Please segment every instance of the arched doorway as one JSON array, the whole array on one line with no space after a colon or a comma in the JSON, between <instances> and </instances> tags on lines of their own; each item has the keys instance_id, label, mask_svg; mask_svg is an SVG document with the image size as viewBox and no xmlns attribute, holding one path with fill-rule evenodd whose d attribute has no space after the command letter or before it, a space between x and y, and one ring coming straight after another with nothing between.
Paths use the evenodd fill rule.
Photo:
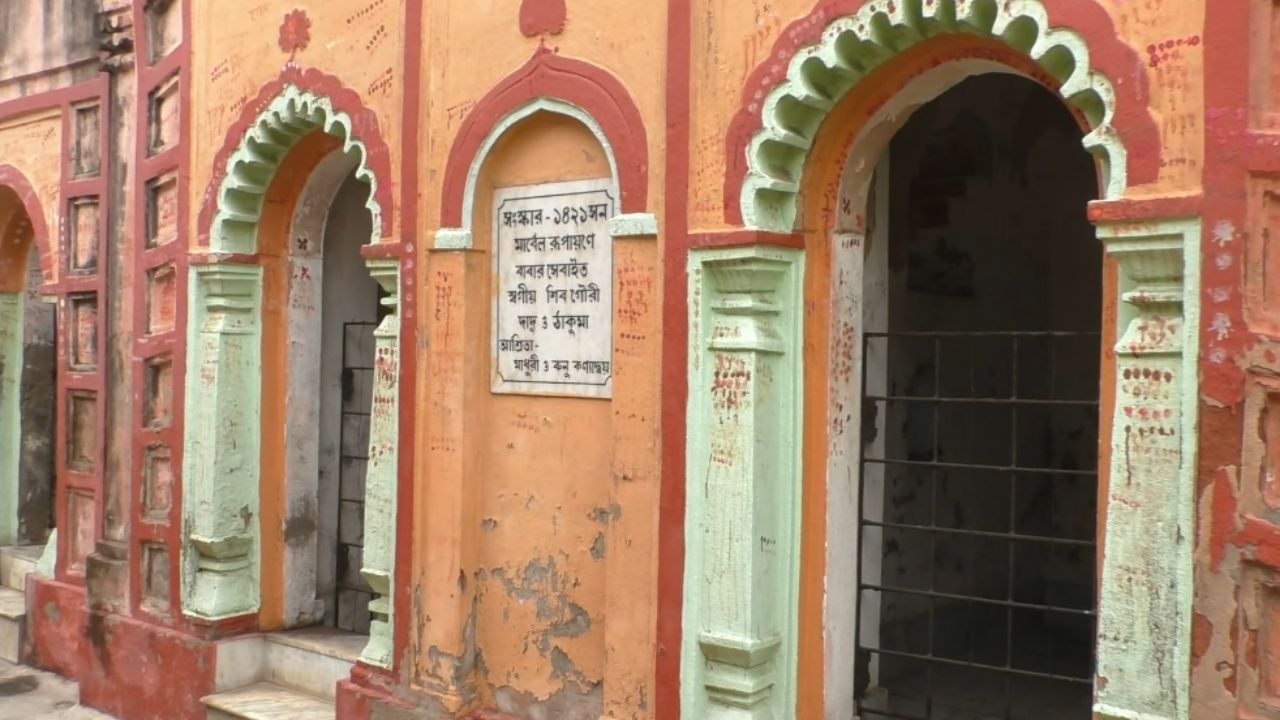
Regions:
<instances>
[{"instance_id":1,"label":"arched doorway","mask_svg":"<svg viewBox=\"0 0 1280 720\"><path fill-rule=\"evenodd\" d=\"M343 149L338 139L318 129L296 141L267 190L257 236L263 270L262 403L262 486L264 594L264 625L271 628L294 628L320 624L350 632L368 634L373 592L362 575L363 561L366 465L369 450L376 328L386 314L380 303L385 294L366 267L360 252L374 228L369 207L370 185L359 177L360 153Z\"/></svg>"},{"instance_id":2,"label":"arched doorway","mask_svg":"<svg viewBox=\"0 0 1280 720\"><path fill-rule=\"evenodd\" d=\"M748 230L721 249L712 242L691 250L684 579L680 711L694 717L769 707L778 716L851 718L872 707L866 689L879 683L878 668L859 649L861 627L879 627L882 615L874 603L860 604L866 555L882 559L888 543L862 548L864 275L869 261L872 179L886 148L917 110L972 77L1017 74L1056 94L1084 130L1083 145L1096 158L1097 218L1123 203L1127 186L1155 178L1154 131L1140 82L1120 88L1090 64L1090 44L1106 47L1112 40L1053 25L1046 3L946 0L928 3L854 3L858 10L830 20L820 8L777 43L770 61L759 67L732 127L727 149L726 218ZM1179 716L1187 705L1191 626L1194 451L1199 265L1199 218L1177 216L1139 224L1100 220L1095 228L1112 260L1099 299L1105 308L1099 369L1102 452L1098 507L1095 660L1088 682L1094 711L1109 716ZM888 186L877 195L885 204L892 195ZM1147 152L1130 156L1127 141Z\"/></svg>"},{"instance_id":3,"label":"arched doorway","mask_svg":"<svg viewBox=\"0 0 1280 720\"><path fill-rule=\"evenodd\" d=\"M913 112L879 159L866 200L865 243L835 252L862 254L842 261L860 277L860 301L852 305L861 341L861 434L844 438L858 474L855 702L860 717L899 720L1057 718L1089 718L1093 699L1099 403L1102 311L1102 249L1087 215L1087 204L1098 196L1097 174L1075 117L1046 88L1018 75L997 73L971 76ZM859 202L855 182L847 182L845 201Z\"/></svg>"},{"instance_id":4,"label":"arched doorway","mask_svg":"<svg viewBox=\"0 0 1280 720\"><path fill-rule=\"evenodd\" d=\"M258 242L272 258L265 266L265 312L263 356L265 413L283 415L283 424L263 423L265 495L283 491L282 537L269 532L264 543L281 547L285 589L283 627L296 627L319 623L351 632L368 634L372 590L361 575L366 477L375 356L374 332L386 313L379 301L386 295L365 266L360 250L371 234L373 218L367 207L371 187L357 176L358 156L332 148L315 166L300 189L294 179L281 175L267 197L296 195L287 225L274 207L266 209ZM299 142L302 156L317 154L313 149L338 144L319 132Z\"/></svg>"},{"instance_id":5,"label":"arched doorway","mask_svg":"<svg viewBox=\"0 0 1280 720\"><path fill-rule=\"evenodd\" d=\"M191 542L184 548L183 609L188 616L214 621L254 614L261 629L274 630L325 624L369 633L318 633L337 643L336 657L352 661L363 644L365 662L389 666L398 427L399 325L396 311L400 247L391 240L393 211L385 166L390 155L371 113L332 78L309 72L292 78L305 86L335 89L331 97L288 83L266 89L241 120L250 130L227 136L209 198L199 215L210 253L192 262L193 286L187 365L202 370L187 374L183 511ZM342 335L356 330L361 337L346 343Z\"/></svg>"},{"instance_id":6,"label":"arched doorway","mask_svg":"<svg viewBox=\"0 0 1280 720\"><path fill-rule=\"evenodd\" d=\"M0 185L0 545L43 543L53 526L56 360L55 305L44 300L39 291L46 278L35 246L33 222L18 194L10 187Z\"/></svg>"}]
</instances>

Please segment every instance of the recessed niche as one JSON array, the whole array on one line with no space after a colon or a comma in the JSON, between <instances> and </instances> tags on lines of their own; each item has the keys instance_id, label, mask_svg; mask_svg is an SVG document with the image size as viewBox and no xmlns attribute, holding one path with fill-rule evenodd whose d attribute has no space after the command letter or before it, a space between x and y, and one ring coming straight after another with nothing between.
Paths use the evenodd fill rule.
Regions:
<instances>
[{"instance_id":1,"label":"recessed niche","mask_svg":"<svg viewBox=\"0 0 1280 720\"><path fill-rule=\"evenodd\" d=\"M180 101L178 79L176 76L155 89L151 94L148 105L148 150L150 154L155 154L176 145L180 134Z\"/></svg>"},{"instance_id":2,"label":"recessed niche","mask_svg":"<svg viewBox=\"0 0 1280 720\"><path fill-rule=\"evenodd\" d=\"M96 464L98 439L97 426L97 399L94 393L87 391L73 391L68 394L68 410L66 447L68 468L77 472L92 472Z\"/></svg>"},{"instance_id":3,"label":"recessed niche","mask_svg":"<svg viewBox=\"0 0 1280 720\"><path fill-rule=\"evenodd\" d=\"M67 301L70 319L68 327L69 336L69 363L73 371L93 371L98 365L98 308L96 295L91 293L70 295Z\"/></svg>"},{"instance_id":4,"label":"recessed niche","mask_svg":"<svg viewBox=\"0 0 1280 720\"><path fill-rule=\"evenodd\" d=\"M100 224L99 205L96 198L80 198L71 201L69 208L70 221L69 226L70 238L69 269L74 274L89 274L97 270Z\"/></svg>"},{"instance_id":5,"label":"recessed niche","mask_svg":"<svg viewBox=\"0 0 1280 720\"><path fill-rule=\"evenodd\" d=\"M83 575L87 557L94 547L96 536L96 515L93 497L85 493L72 491L67 494L67 519L69 527L67 532L68 544L66 560L67 571L72 574Z\"/></svg>"},{"instance_id":6,"label":"recessed niche","mask_svg":"<svg viewBox=\"0 0 1280 720\"><path fill-rule=\"evenodd\" d=\"M151 430L167 426L171 423L172 411L173 367L171 358L165 357L153 359L147 362L145 370L145 394L143 406L144 425Z\"/></svg>"},{"instance_id":7,"label":"recessed niche","mask_svg":"<svg viewBox=\"0 0 1280 720\"><path fill-rule=\"evenodd\" d=\"M143 499L144 513L148 520L159 522L167 521L172 505L173 468L170 449L162 446L152 446L145 449L143 470L144 476Z\"/></svg>"},{"instance_id":8,"label":"recessed niche","mask_svg":"<svg viewBox=\"0 0 1280 720\"><path fill-rule=\"evenodd\" d=\"M1245 661L1240 663L1237 674L1237 709L1233 716L1263 719L1280 718L1280 644L1280 591L1276 568L1265 563L1241 562L1237 599L1237 616L1232 628L1239 628L1238 636L1231 638L1241 646L1240 657Z\"/></svg>"},{"instance_id":9,"label":"recessed niche","mask_svg":"<svg viewBox=\"0 0 1280 720\"><path fill-rule=\"evenodd\" d=\"M156 543L142 543L143 606L154 612L168 611L170 603L170 572L169 553L166 546Z\"/></svg>"},{"instance_id":10,"label":"recessed niche","mask_svg":"<svg viewBox=\"0 0 1280 720\"><path fill-rule=\"evenodd\" d=\"M1249 37L1250 49L1249 72L1249 92L1250 120L1253 127L1266 130L1280 129L1280 65L1274 61L1275 49L1280 38L1280 3L1276 0L1252 0Z\"/></svg>"},{"instance_id":11,"label":"recessed niche","mask_svg":"<svg viewBox=\"0 0 1280 720\"><path fill-rule=\"evenodd\" d=\"M148 0L145 5L145 17L148 45L150 50L148 60L153 64L172 52L181 42L183 30L182 17L182 3L171 0Z\"/></svg>"},{"instance_id":12,"label":"recessed niche","mask_svg":"<svg viewBox=\"0 0 1280 720\"><path fill-rule=\"evenodd\" d=\"M157 334L172 331L175 326L176 275L174 268L170 263L151 270L147 276L147 334Z\"/></svg>"},{"instance_id":13,"label":"recessed niche","mask_svg":"<svg viewBox=\"0 0 1280 720\"><path fill-rule=\"evenodd\" d=\"M147 218L146 227L148 247L156 247L173 241L177 237L178 217L178 184L175 176L167 175L150 182L147 187Z\"/></svg>"},{"instance_id":14,"label":"recessed niche","mask_svg":"<svg viewBox=\"0 0 1280 720\"><path fill-rule=\"evenodd\" d=\"M93 103L74 107L74 143L72 153L72 171L75 176L82 177L97 175L100 169L101 160L100 145L100 109L98 103Z\"/></svg>"}]
</instances>

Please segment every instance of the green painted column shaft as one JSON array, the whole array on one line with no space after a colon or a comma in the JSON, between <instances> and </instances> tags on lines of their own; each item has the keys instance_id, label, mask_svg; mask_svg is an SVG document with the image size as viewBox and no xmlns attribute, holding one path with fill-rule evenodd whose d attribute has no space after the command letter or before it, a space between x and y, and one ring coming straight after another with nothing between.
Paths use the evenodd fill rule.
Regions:
<instances>
[{"instance_id":1,"label":"green painted column shaft","mask_svg":"<svg viewBox=\"0 0 1280 720\"><path fill-rule=\"evenodd\" d=\"M19 455L21 443L20 388L22 369L23 321L23 298L21 293L0 293L0 546L18 544L19 520L18 512L20 499L19 480Z\"/></svg>"},{"instance_id":2,"label":"green painted column shaft","mask_svg":"<svg viewBox=\"0 0 1280 720\"><path fill-rule=\"evenodd\" d=\"M691 297L687 477L686 563L682 660L682 718L786 718L794 714L800 492L801 332L801 254L795 251L753 247L694 253L690 268Z\"/></svg>"},{"instance_id":3,"label":"green painted column shaft","mask_svg":"<svg viewBox=\"0 0 1280 720\"><path fill-rule=\"evenodd\" d=\"M190 281L190 318L187 355L183 476L183 525L186 538L183 548L182 602L186 615L211 620L255 612L261 604L258 581L260 440L259 426L261 379L261 269L256 266L225 264L193 266Z\"/></svg>"},{"instance_id":4,"label":"green painted column shaft","mask_svg":"<svg viewBox=\"0 0 1280 720\"><path fill-rule=\"evenodd\" d=\"M371 275L389 295L382 303L391 310L375 330L375 359L365 491L363 564L361 572L376 596L369 604L371 620L368 642L360 659L375 666L390 667L392 662L393 596L397 505L396 501L399 433L399 341L400 323L397 311L399 288L398 260L376 259L368 262Z\"/></svg>"},{"instance_id":5,"label":"green painted column shaft","mask_svg":"<svg viewBox=\"0 0 1280 720\"><path fill-rule=\"evenodd\" d=\"M1097 713L1099 717L1132 720L1184 720L1188 718L1193 567L1198 311L1198 221L1115 228L1101 227L1099 233L1110 255L1118 260L1128 290L1121 297L1130 306L1121 313L1116 354L1116 380L1097 642Z\"/></svg>"}]
</instances>

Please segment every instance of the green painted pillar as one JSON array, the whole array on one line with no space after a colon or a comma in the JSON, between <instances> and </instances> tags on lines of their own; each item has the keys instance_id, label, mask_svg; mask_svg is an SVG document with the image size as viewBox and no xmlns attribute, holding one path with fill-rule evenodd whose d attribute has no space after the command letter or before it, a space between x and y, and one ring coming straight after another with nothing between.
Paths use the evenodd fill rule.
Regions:
<instances>
[{"instance_id":1,"label":"green painted pillar","mask_svg":"<svg viewBox=\"0 0 1280 720\"><path fill-rule=\"evenodd\" d=\"M399 340L400 324L398 312L399 274L398 260L372 259L367 262L371 275L388 294L382 303L391 310L375 330L375 368L373 381L364 513L364 538L362 575L376 595L369 605L371 620L368 642L361 655L363 662L389 668L392 663L393 597L397 505L396 501L399 433Z\"/></svg>"},{"instance_id":2,"label":"green painted pillar","mask_svg":"<svg viewBox=\"0 0 1280 720\"><path fill-rule=\"evenodd\" d=\"M682 718L779 719L794 716L801 464L802 254L796 251L756 246L694 252L690 262L690 331L687 472L686 560L682 660Z\"/></svg>"},{"instance_id":3,"label":"green painted pillar","mask_svg":"<svg viewBox=\"0 0 1280 720\"><path fill-rule=\"evenodd\" d=\"M19 451L21 443L20 388L22 368L23 320L23 297L21 293L0 293L0 546L19 544L19 509L20 499L19 466Z\"/></svg>"},{"instance_id":4,"label":"green painted pillar","mask_svg":"<svg viewBox=\"0 0 1280 720\"><path fill-rule=\"evenodd\" d=\"M183 523L184 531L182 593L185 614L205 620L214 620L255 612L260 606L258 555L260 447L261 335L260 331L262 272L258 266L225 263L193 266L191 270L185 400L185 428L183 468Z\"/></svg>"},{"instance_id":5,"label":"green painted pillar","mask_svg":"<svg viewBox=\"0 0 1280 720\"><path fill-rule=\"evenodd\" d=\"M1189 715L1190 650L1193 579L1195 456L1197 401L1199 221L1190 221L1099 227L1099 236L1121 268L1124 307L1117 323L1116 380L1097 642L1098 651L1095 713L1103 719L1185 720Z\"/></svg>"}]
</instances>

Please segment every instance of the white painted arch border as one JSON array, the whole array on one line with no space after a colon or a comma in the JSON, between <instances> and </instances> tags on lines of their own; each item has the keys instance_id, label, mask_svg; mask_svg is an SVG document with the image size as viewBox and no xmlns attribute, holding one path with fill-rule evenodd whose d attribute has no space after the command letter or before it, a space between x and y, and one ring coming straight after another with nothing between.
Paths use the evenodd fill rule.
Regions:
<instances>
[{"instance_id":1,"label":"white painted arch border","mask_svg":"<svg viewBox=\"0 0 1280 720\"><path fill-rule=\"evenodd\" d=\"M355 175L370 186L370 194L366 206L372 217L371 234L367 244L377 244L381 239L382 209L377 201L378 177L367 164L368 148L356 135L352 118L345 112L335 109L330 98L287 84L253 121L226 162L225 173L217 189L215 213L210 228L210 251L215 252L252 254L257 251L257 234L267 190L289 151L301 137L318 129L342 140L342 153L355 153L359 159Z\"/></svg>"},{"instance_id":2,"label":"white painted arch border","mask_svg":"<svg viewBox=\"0 0 1280 720\"><path fill-rule=\"evenodd\" d=\"M435 248L455 250L474 248L474 240L472 231L475 191L479 176L491 152L501 138L518 124L541 112L553 113L568 117L580 123L588 129L602 148L609 163L611 178L615 187L619 186L619 173L615 153L602 127L588 112L578 106L560 99L542 96L523 104L502 117L491 129L479 147L469 166L462 201L461 228L440 228L435 235ZM633 230L613 233L614 237L630 234L656 234L656 220L649 213L628 216L618 215L614 221L631 218L627 223L611 222L611 230L616 227L621 231L628 227Z\"/></svg>"},{"instance_id":3,"label":"white painted arch border","mask_svg":"<svg viewBox=\"0 0 1280 720\"><path fill-rule=\"evenodd\" d=\"M1091 68L1088 44L1076 31L1052 26L1041 0L900 0L888 3L867 2L854 14L829 21L818 44L802 48L790 58L784 78L758 103L763 125L753 136L746 151L747 173L738 199L745 227L782 232L791 232L804 164L820 123L799 122L787 117L788 107L822 117L849 91L884 62L917 42L943 35L969 34L995 39L1026 55L1061 82L1059 93L1066 102L1084 113L1092 128L1084 139L1085 148L1098 157L1103 171L1102 195L1105 200L1122 197L1127 186L1127 153L1112 124L1117 98L1111 81Z\"/></svg>"}]
</instances>

